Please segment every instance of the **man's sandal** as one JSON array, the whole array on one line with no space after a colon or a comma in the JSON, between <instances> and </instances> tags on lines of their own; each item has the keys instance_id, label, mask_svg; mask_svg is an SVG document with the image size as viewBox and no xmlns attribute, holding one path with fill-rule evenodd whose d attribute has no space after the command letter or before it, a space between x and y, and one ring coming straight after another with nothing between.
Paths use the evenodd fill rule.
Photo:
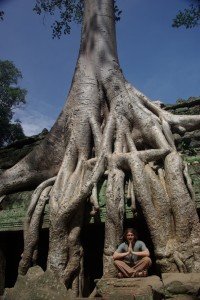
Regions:
<instances>
[{"instance_id":1,"label":"man's sandal","mask_svg":"<svg viewBox=\"0 0 200 300\"><path fill-rule=\"evenodd\" d=\"M142 270L144 271L138 272L138 277L147 277L148 273L147 274L147 270Z\"/></svg>"},{"instance_id":2,"label":"man's sandal","mask_svg":"<svg viewBox=\"0 0 200 300\"><path fill-rule=\"evenodd\" d=\"M125 277L123 275L121 272L118 272L117 277L118 278L120 279Z\"/></svg>"}]
</instances>

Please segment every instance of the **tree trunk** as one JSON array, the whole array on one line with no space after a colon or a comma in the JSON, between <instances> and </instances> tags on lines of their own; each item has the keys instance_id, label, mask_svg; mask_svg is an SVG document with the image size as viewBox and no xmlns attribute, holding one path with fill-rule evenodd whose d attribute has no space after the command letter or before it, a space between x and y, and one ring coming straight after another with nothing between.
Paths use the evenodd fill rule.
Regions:
<instances>
[{"instance_id":1,"label":"tree trunk","mask_svg":"<svg viewBox=\"0 0 200 300\"><path fill-rule=\"evenodd\" d=\"M114 0L85 0L83 23L79 56L68 99L62 112L45 141L34 151L22 161L2 175L0 190L2 194L30 185L37 185L41 182L34 195L27 215L24 252L19 268L21 274L25 274L30 266L37 248L37 239L36 227L45 203L49 198L50 212L50 239L48 265L65 283L67 288L72 288L77 295L81 295L83 280L83 251L80 240L80 234L84 219L84 208L86 200L90 199L93 208L92 213L98 211L97 184L105 173L108 177L106 200L106 210L104 256L104 274L113 273L112 255L122 238L124 210L124 191L125 181L129 182L132 206L136 200L141 206L153 240L157 262L161 267L161 271L200 272L200 226L191 192L182 160L175 147L172 132L187 130L192 130L200 125L200 116L175 116L161 109L125 80L118 61L115 32Z\"/></svg>"}]
</instances>

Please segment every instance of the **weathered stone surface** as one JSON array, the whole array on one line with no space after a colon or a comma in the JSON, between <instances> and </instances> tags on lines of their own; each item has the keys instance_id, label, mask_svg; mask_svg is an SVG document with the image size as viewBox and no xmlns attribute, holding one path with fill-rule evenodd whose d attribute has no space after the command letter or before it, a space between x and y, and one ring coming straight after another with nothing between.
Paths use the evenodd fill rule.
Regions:
<instances>
[{"instance_id":1,"label":"weathered stone surface","mask_svg":"<svg viewBox=\"0 0 200 300\"><path fill-rule=\"evenodd\" d=\"M189 299L193 300L200 299L200 273L165 273L162 275L163 281L165 294L166 298L171 299L171 298L176 299L185 300Z\"/></svg>"},{"instance_id":2,"label":"weathered stone surface","mask_svg":"<svg viewBox=\"0 0 200 300\"><path fill-rule=\"evenodd\" d=\"M65 287L55 276L50 270L45 272L38 266L34 267L30 268L26 276L19 276L15 285L14 288L6 289L5 293L4 300L67 300L71 300L75 298L68 292Z\"/></svg>"},{"instance_id":3,"label":"weathered stone surface","mask_svg":"<svg viewBox=\"0 0 200 300\"><path fill-rule=\"evenodd\" d=\"M121 299L131 300L135 299L136 300L148 300L153 299L158 300L163 299L163 286L161 281L158 276L150 276L143 278L126 278L122 279L112 278L103 278L98 281L96 286L97 290L97 295L103 297L103 299L116 299L122 300Z\"/></svg>"},{"instance_id":4,"label":"weathered stone surface","mask_svg":"<svg viewBox=\"0 0 200 300\"><path fill-rule=\"evenodd\" d=\"M0 232L3 231L10 231L23 230L25 216L30 202L33 191L22 191L24 192L19 192L11 194L6 195L2 200L0 203ZM49 216L48 205L46 205L45 210L43 215L42 226L44 228L48 228L49 226Z\"/></svg>"},{"instance_id":5,"label":"weathered stone surface","mask_svg":"<svg viewBox=\"0 0 200 300\"><path fill-rule=\"evenodd\" d=\"M168 110L175 114L184 114L191 115L200 114L200 97L191 97L186 100L182 99L178 99L176 102L176 104L171 104L165 105L165 110Z\"/></svg>"},{"instance_id":6,"label":"weathered stone surface","mask_svg":"<svg viewBox=\"0 0 200 300\"><path fill-rule=\"evenodd\" d=\"M15 164L30 152L31 152L34 147L38 145L48 132L48 130L47 129L43 129L43 130L40 134L32 136L33 137L27 137L24 139L17 141L6 147L1 148L0 151L0 172L11 167Z\"/></svg>"},{"instance_id":7,"label":"weathered stone surface","mask_svg":"<svg viewBox=\"0 0 200 300\"><path fill-rule=\"evenodd\" d=\"M160 300L164 299L187 300L196 300L200 299L200 273L189 273L185 274L181 273L166 273L162 275L162 282L159 276L150 276L143 278L126 278L122 279L112 278L103 278L97 281L96 288L97 292L95 298L91 298L89 299L110 300ZM36 266L29 270L26 276L19 276L14 288L6 289L4 297L0 298L2 300L55 300L80 300L84 298L77 298L65 288L64 284L60 283L51 271L44 272L40 267Z\"/></svg>"},{"instance_id":8,"label":"weathered stone surface","mask_svg":"<svg viewBox=\"0 0 200 300\"><path fill-rule=\"evenodd\" d=\"M162 280L157 276L151 276L144 278L123 278L125 279L108 278L100 279L97 283L97 294L105 299L112 300L110 299L137 300L157 300L164 299L187 300L196 300L200 299L200 273L163 273L162 276Z\"/></svg>"}]
</instances>

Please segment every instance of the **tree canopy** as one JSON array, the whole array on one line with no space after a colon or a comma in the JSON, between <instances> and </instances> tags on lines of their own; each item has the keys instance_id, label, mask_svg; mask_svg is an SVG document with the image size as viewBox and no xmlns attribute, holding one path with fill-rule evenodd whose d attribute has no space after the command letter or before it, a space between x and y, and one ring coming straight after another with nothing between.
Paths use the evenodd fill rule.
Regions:
<instances>
[{"instance_id":1,"label":"tree canopy","mask_svg":"<svg viewBox=\"0 0 200 300\"><path fill-rule=\"evenodd\" d=\"M22 127L18 118L13 124L12 120L14 113L13 109L22 105L26 103L25 97L28 92L24 89L20 88L18 85L18 81L22 78L22 74L20 70L15 66L13 62L6 60L4 61L0 60L0 146L10 143L14 141L25 137Z\"/></svg>"},{"instance_id":2,"label":"tree canopy","mask_svg":"<svg viewBox=\"0 0 200 300\"><path fill-rule=\"evenodd\" d=\"M187 28L192 28L196 26L200 25L200 0L192 0L189 2L191 2L188 8L184 9L183 11L179 11L179 13L178 13L173 21L172 26L175 27L185 26Z\"/></svg>"}]
</instances>

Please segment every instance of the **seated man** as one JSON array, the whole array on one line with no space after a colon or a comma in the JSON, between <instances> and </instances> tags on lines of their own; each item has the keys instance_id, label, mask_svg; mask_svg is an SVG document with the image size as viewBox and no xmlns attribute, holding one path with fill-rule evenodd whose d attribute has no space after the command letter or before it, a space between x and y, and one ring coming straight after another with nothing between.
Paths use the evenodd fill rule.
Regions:
<instances>
[{"instance_id":1,"label":"seated man","mask_svg":"<svg viewBox=\"0 0 200 300\"><path fill-rule=\"evenodd\" d=\"M125 232L123 237L124 237L125 242L119 245L119 246L113 255L114 260L114 264L117 268L119 270L118 277L119 278L123 278L123 277L127 278L134 277L144 277L148 275L147 270L151 265L152 264L149 251L144 242L137 240L137 232L132 228L128 228Z\"/></svg>"}]
</instances>

